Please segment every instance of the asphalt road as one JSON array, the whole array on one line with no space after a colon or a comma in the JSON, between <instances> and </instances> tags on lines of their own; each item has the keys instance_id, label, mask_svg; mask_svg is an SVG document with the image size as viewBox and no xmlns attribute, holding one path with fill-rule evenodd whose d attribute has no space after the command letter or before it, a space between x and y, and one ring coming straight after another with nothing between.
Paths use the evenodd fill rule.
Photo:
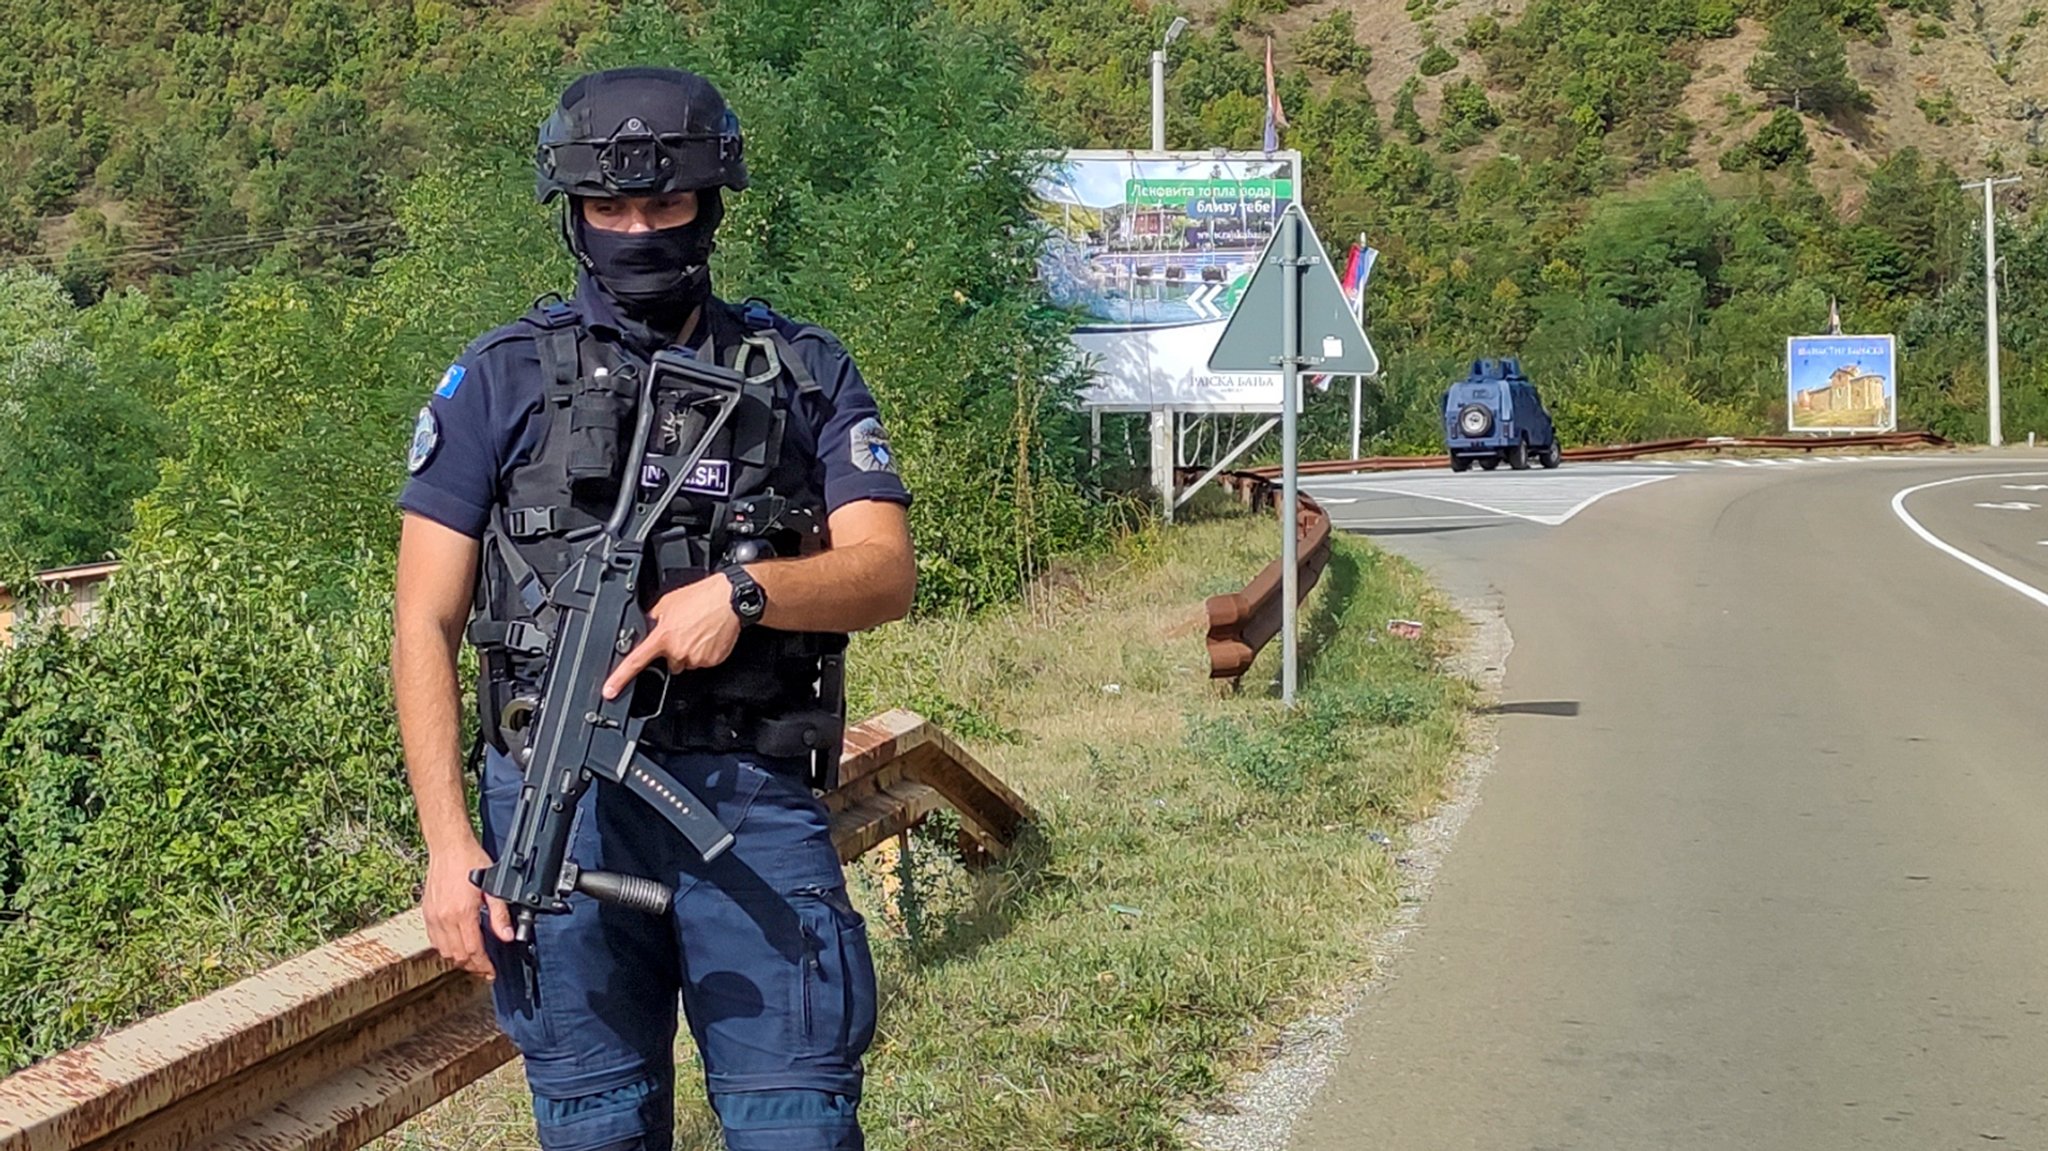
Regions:
<instances>
[{"instance_id":1,"label":"asphalt road","mask_svg":"<svg viewBox=\"0 0 2048 1151\"><path fill-rule=\"evenodd\" d=\"M1311 487L1339 521L1423 562L1456 592L1500 592L1514 634L1495 767L1389 980L1347 1024L1348 1051L1295 1133L1295 1149L2048 1148L2048 738L2043 685L2048 663L2048 455L1977 456L1741 466L1666 465L1325 481Z\"/></svg>"}]
</instances>

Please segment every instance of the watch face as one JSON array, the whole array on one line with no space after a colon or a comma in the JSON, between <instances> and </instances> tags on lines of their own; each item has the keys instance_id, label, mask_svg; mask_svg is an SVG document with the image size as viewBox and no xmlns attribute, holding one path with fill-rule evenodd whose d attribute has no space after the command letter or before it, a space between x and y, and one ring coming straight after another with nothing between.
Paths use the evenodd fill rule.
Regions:
<instances>
[{"instance_id":1,"label":"watch face","mask_svg":"<svg viewBox=\"0 0 2048 1151\"><path fill-rule=\"evenodd\" d=\"M736 613L746 620L757 620L765 608L765 595L757 584L740 569L728 574L733 583L732 604Z\"/></svg>"}]
</instances>

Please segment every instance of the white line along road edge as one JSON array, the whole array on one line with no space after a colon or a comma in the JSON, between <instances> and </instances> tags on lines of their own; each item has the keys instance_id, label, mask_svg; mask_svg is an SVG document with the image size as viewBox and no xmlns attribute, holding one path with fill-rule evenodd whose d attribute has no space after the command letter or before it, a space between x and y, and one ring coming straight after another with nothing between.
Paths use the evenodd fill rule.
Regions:
<instances>
[{"instance_id":1,"label":"white line along road edge","mask_svg":"<svg viewBox=\"0 0 2048 1151\"><path fill-rule=\"evenodd\" d=\"M1909 487L1898 492L1891 501L1892 510L1907 527L1929 545L2043 606L2048 608L2048 593L2010 575L1942 540L1927 530L1906 511L1905 504L1907 497L1923 490L1960 483L2000 479L2034 478L2048 476L2048 472L2001 473L1953 477Z\"/></svg>"}]
</instances>

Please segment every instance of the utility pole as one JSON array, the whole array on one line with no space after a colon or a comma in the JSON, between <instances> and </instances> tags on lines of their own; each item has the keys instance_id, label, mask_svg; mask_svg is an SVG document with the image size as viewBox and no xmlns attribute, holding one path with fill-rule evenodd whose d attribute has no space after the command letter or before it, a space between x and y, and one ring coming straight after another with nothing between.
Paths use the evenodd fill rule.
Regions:
<instances>
[{"instance_id":1,"label":"utility pole","mask_svg":"<svg viewBox=\"0 0 2048 1151\"><path fill-rule=\"evenodd\" d=\"M1982 187L1984 212L1987 372L1989 419L1989 444L1993 447L2002 446L2002 409L2001 405L1996 276L1997 258L1996 253L1994 189L1999 186L2020 183L2020 176L1962 182L1963 188Z\"/></svg>"},{"instance_id":2,"label":"utility pole","mask_svg":"<svg viewBox=\"0 0 2048 1151\"><path fill-rule=\"evenodd\" d=\"M1154 408L1150 414L1152 483L1161 500L1162 517L1171 524L1174 514L1175 419L1171 408ZM1162 154L1166 148L1165 103L1165 84L1166 48L1185 31L1190 22L1184 17L1176 17L1169 26L1158 49L1151 52L1151 151Z\"/></svg>"}]
</instances>

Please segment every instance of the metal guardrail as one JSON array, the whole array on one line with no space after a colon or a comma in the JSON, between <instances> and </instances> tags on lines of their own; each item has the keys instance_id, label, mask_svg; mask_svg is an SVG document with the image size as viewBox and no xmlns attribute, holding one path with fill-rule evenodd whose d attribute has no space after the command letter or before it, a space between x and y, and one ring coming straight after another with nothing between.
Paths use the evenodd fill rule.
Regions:
<instances>
[{"instance_id":1,"label":"metal guardrail","mask_svg":"<svg viewBox=\"0 0 2048 1151\"><path fill-rule=\"evenodd\" d=\"M52 1057L0 1081L0 1151L353 1151L511 1059L517 1053L495 1025L487 982L450 967L432 950L416 909L300 956L179 1008ZM840 857L848 862L949 805L957 810L975 858L1002 856L1034 815L1027 804L955 742L915 713L893 709L848 729L839 786L824 796Z\"/></svg>"},{"instance_id":2,"label":"metal guardrail","mask_svg":"<svg viewBox=\"0 0 2048 1151\"><path fill-rule=\"evenodd\" d=\"M1208 620L1207 646L1211 679L1238 679L1248 672L1262 647L1278 633L1283 621L1283 562L1277 559L1263 568L1242 591L1210 597L1205 604ZM1296 515L1299 599L1305 600L1327 565L1331 547L1331 525L1327 514L1312 498L1299 494ZM1258 511L1272 508L1279 502L1280 488L1267 477L1247 471L1221 474L1217 480L1237 493L1241 501Z\"/></svg>"},{"instance_id":3,"label":"metal guardrail","mask_svg":"<svg viewBox=\"0 0 2048 1151\"><path fill-rule=\"evenodd\" d=\"M1630 444L1570 448L1561 453L1567 461L1590 462L1624 461L1662 454L1748 449L1815 452L1854 449L1890 450L1951 446L1950 441L1933 433L1916 431L1829 436L1695 437ZM1376 457L1352 460L1304 461L1297 466L1300 475L1347 474L1357 472L1424 470L1449 467L1448 455ZM1276 480L1281 472L1277 466L1244 469L1242 473Z\"/></svg>"}]
</instances>

